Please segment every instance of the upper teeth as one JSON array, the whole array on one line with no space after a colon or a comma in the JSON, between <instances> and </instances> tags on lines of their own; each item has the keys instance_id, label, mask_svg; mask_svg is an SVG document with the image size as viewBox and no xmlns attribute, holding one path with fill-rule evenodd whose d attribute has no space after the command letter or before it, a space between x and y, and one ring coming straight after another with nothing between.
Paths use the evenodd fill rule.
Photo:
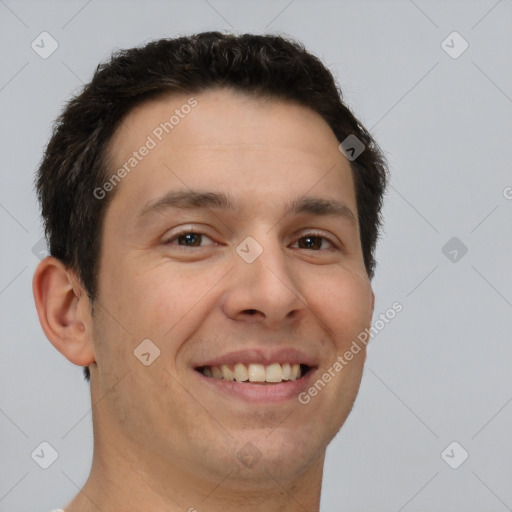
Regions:
<instances>
[{"instance_id":1,"label":"upper teeth","mask_svg":"<svg viewBox=\"0 0 512 512\"><path fill-rule=\"evenodd\" d=\"M263 382L278 383L284 380L295 380L301 377L301 369L300 364L295 364L283 363L285 364L273 363L268 365L258 364L252 364L246 365L242 363L238 363L233 366L225 365L203 367L201 371L204 375L218 379L241 382L249 381L250 382Z\"/></svg>"}]
</instances>

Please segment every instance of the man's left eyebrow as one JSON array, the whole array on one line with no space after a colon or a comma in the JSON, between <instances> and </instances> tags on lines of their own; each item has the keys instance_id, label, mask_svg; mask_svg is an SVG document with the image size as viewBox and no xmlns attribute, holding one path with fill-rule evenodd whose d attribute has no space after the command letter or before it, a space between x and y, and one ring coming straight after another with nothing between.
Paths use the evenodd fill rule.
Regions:
<instances>
[{"instance_id":1,"label":"man's left eyebrow","mask_svg":"<svg viewBox=\"0 0 512 512\"><path fill-rule=\"evenodd\" d=\"M348 206L343 202L338 200L315 197L309 197L303 196L293 201L288 211L294 214L299 214L303 213L312 215L325 216L335 216L345 218L355 225L357 222L356 216Z\"/></svg>"}]
</instances>

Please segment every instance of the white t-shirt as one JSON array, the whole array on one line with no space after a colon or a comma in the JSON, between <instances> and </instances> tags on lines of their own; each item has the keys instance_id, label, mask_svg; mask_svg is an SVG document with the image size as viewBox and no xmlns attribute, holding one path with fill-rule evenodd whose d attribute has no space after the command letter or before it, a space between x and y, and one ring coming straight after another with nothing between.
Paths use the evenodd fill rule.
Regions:
<instances>
[{"instance_id":1,"label":"white t-shirt","mask_svg":"<svg viewBox=\"0 0 512 512\"><path fill-rule=\"evenodd\" d=\"M56 509L51 512L65 512L64 509Z\"/></svg>"}]
</instances>

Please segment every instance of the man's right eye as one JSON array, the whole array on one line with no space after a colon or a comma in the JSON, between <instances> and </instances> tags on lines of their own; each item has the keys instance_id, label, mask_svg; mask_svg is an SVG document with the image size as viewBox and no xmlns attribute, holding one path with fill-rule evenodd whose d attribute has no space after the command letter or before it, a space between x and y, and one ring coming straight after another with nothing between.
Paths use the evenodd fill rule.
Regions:
<instances>
[{"instance_id":1,"label":"man's right eye","mask_svg":"<svg viewBox=\"0 0 512 512\"><path fill-rule=\"evenodd\" d=\"M191 231L185 231L180 233L179 233L168 239L165 242L166 245L178 245L182 247L202 247L201 242L205 237L213 243L205 245L217 245L209 237L203 234ZM176 243L173 242L176 241Z\"/></svg>"}]
</instances>

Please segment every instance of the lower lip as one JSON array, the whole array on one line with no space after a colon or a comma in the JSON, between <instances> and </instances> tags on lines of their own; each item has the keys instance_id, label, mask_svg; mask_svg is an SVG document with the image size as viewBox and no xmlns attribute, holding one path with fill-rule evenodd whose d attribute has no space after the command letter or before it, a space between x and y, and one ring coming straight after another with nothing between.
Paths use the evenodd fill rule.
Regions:
<instances>
[{"instance_id":1,"label":"lower lip","mask_svg":"<svg viewBox=\"0 0 512 512\"><path fill-rule=\"evenodd\" d=\"M215 391L238 398L247 402L254 403L268 404L273 403L281 403L297 398L299 394L307 389L315 370L311 368L306 375L297 380L291 381L282 381L281 383L267 384L231 381L204 376L202 373L195 371L205 384Z\"/></svg>"}]
</instances>

